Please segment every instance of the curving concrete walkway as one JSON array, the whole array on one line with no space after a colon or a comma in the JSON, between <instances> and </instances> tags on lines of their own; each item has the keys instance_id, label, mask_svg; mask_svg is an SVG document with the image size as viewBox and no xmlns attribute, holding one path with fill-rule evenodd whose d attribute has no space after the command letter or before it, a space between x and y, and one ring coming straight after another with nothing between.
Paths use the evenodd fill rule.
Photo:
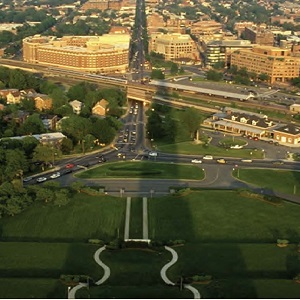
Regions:
<instances>
[{"instance_id":1,"label":"curving concrete walkway","mask_svg":"<svg viewBox=\"0 0 300 300\"><path fill-rule=\"evenodd\" d=\"M96 282L94 283L97 285L99 285L103 283L109 278L110 274L110 268L103 263L100 259L100 255L106 248L105 244L104 246L100 248L95 252L94 257L95 260L97 264L101 266L104 270L104 274L102 278ZM86 283L79 283L79 284L68 291L68 299L76 299L75 295L78 290L84 287L88 287L88 284Z\"/></svg>"},{"instance_id":2,"label":"curving concrete walkway","mask_svg":"<svg viewBox=\"0 0 300 300\"><path fill-rule=\"evenodd\" d=\"M176 263L178 259L178 255L176 251L173 249L167 246L165 246L165 249L170 252L171 252L172 256L172 257L171 261L166 264L161 270L160 274L164 282L169 285L174 285L176 284L171 281L170 281L166 275L166 271L174 264Z\"/></svg>"},{"instance_id":3,"label":"curving concrete walkway","mask_svg":"<svg viewBox=\"0 0 300 300\"><path fill-rule=\"evenodd\" d=\"M182 285L185 286L183 287L191 291L194 295L194 299L200 299L201 297L199 291L195 288L190 285L186 284Z\"/></svg>"},{"instance_id":4,"label":"curving concrete walkway","mask_svg":"<svg viewBox=\"0 0 300 300\"><path fill-rule=\"evenodd\" d=\"M173 265L177 262L178 258L178 256L177 252L173 249L167 246L165 246L165 249L170 252L171 252L172 256L172 257L171 261L166 264L161 270L161 276L165 283L169 285L174 285L176 284L171 281L170 281L166 275L166 271ZM190 285L186 284L184 284L183 287L191 291L194 295L194 299L200 299L201 297L199 291L195 288Z\"/></svg>"},{"instance_id":5,"label":"curving concrete walkway","mask_svg":"<svg viewBox=\"0 0 300 300\"><path fill-rule=\"evenodd\" d=\"M86 283L80 283L68 291L68 299L76 299L75 296L76 292L80 289L84 287L86 287L89 285Z\"/></svg>"},{"instance_id":6,"label":"curving concrete walkway","mask_svg":"<svg viewBox=\"0 0 300 300\"><path fill-rule=\"evenodd\" d=\"M96 282L94 283L97 285L103 284L109 277L110 275L110 268L103 263L100 258L100 255L106 248L105 244L104 246L100 248L95 252L94 257L95 260L98 265L104 269L104 273L103 277Z\"/></svg>"}]
</instances>

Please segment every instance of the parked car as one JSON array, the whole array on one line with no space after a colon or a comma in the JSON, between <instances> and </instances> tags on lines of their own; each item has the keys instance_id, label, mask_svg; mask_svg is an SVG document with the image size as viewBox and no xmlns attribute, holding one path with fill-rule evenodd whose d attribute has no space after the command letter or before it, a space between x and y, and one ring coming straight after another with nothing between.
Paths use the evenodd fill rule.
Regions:
<instances>
[{"instance_id":1,"label":"parked car","mask_svg":"<svg viewBox=\"0 0 300 300\"><path fill-rule=\"evenodd\" d=\"M260 139L257 137L253 137L253 139L254 141L258 141Z\"/></svg>"},{"instance_id":2,"label":"parked car","mask_svg":"<svg viewBox=\"0 0 300 300\"><path fill-rule=\"evenodd\" d=\"M49 177L53 179L57 178L61 176L60 172L55 172L57 173L54 173Z\"/></svg>"},{"instance_id":3,"label":"parked car","mask_svg":"<svg viewBox=\"0 0 300 300\"><path fill-rule=\"evenodd\" d=\"M194 159L190 161L192 162L190 163L201 164L202 162L202 161L198 159Z\"/></svg>"},{"instance_id":4,"label":"parked car","mask_svg":"<svg viewBox=\"0 0 300 300\"><path fill-rule=\"evenodd\" d=\"M203 155L203 159L208 160L213 160L213 156L209 155L205 155L204 157Z\"/></svg>"},{"instance_id":5,"label":"parked car","mask_svg":"<svg viewBox=\"0 0 300 300\"><path fill-rule=\"evenodd\" d=\"M30 176L31 177L27 177L23 179L23 182L28 182L32 180L34 178Z\"/></svg>"},{"instance_id":6,"label":"parked car","mask_svg":"<svg viewBox=\"0 0 300 300\"><path fill-rule=\"evenodd\" d=\"M221 158L216 161L221 164L225 164L226 162L224 158Z\"/></svg>"},{"instance_id":7,"label":"parked car","mask_svg":"<svg viewBox=\"0 0 300 300\"><path fill-rule=\"evenodd\" d=\"M38 177L36 181L39 183L46 181L48 179L45 177L39 177L39 179Z\"/></svg>"}]
</instances>

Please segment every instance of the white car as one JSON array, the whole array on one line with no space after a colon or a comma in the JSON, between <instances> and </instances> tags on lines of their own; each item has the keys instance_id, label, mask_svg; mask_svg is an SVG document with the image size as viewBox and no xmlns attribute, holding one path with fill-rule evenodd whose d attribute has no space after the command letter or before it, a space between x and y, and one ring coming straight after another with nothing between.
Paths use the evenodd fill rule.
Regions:
<instances>
[{"instance_id":1,"label":"white car","mask_svg":"<svg viewBox=\"0 0 300 300\"><path fill-rule=\"evenodd\" d=\"M149 156L153 157L157 157L158 155L158 153L156 152L149 152Z\"/></svg>"},{"instance_id":2,"label":"white car","mask_svg":"<svg viewBox=\"0 0 300 300\"><path fill-rule=\"evenodd\" d=\"M33 179L33 177L27 177L23 179L23 182L27 182Z\"/></svg>"},{"instance_id":3,"label":"white car","mask_svg":"<svg viewBox=\"0 0 300 300\"><path fill-rule=\"evenodd\" d=\"M190 163L201 164L202 162L202 161L198 159L194 159L190 161L192 162Z\"/></svg>"},{"instance_id":4,"label":"white car","mask_svg":"<svg viewBox=\"0 0 300 300\"><path fill-rule=\"evenodd\" d=\"M205 155L203 158L203 159L208 160L213 160L213 156L209 155Z\"/></svg>"},{"instance_id":5,"label":"white car","mask_svg":"<svg viewBox=\"0 0 300 300\"><path fill-rule=\"evenodd\" d=\"M39 177L39 179L38 177L36 181L39 183L46 181L48 179L45 177Z\"/></svg>"},{"instance_id":6,"label":"white car","mask_svg":"<svg viewBox=\"0 0 300 300\"><path fill-rule=\"evenodd\" d=\"M60 177L61 176L60 172L57 172L53 174L49 177L53 179Z\"/></svg>"}]
</instances>

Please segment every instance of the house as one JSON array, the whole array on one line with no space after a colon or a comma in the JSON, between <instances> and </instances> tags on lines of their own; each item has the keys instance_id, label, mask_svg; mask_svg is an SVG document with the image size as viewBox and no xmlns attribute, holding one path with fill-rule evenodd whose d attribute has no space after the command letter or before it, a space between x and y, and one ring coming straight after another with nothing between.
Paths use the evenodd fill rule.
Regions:
<instances>
[{"instance_id":1,"label":"house","mask_svg":"<svg viewBox=\"0 0 300 300\"><path fill-rule=\"evenodd\" d=\"M36 94L35 98L34 96L35 105L36 109L41 111L46 110L48 110L52 108L52 100L48 95L42 94Z\"/></svg>"},{"instance_id":2,"label":"house","mask_svg":"<svg viewBox=\"0 0 300 300\"><path fill-rule=\"evenodd\" d=\"M300 127L293 124L286 124L288 125L284 125L275 129L274 130L274 139L279 142L290 144L294 144L293 145L300 143Z\"/></svg>"},{"instance_id":3,"label":"house","mask_svg":"<svg viewBox=\"0 0 300 300\"><path fill-rule=\"evenodd\" d=\"M26 89L24 90L20 90L21 98L24 99L28 98L33 99L37 94L37 92L33 89Z\"/></svg>"},{"instance_id":4,"label":"house","mask_svg":"<svg viewBox=\"0 0 300 300\"><path fill-rule=\"evenodd\" d=\"M18 89L2 89L4 90L0 90L0 96L1 98L6 99L6 103L9 104L16 104L20 103L21 99L21 95Z\"/></svg>"},{"instance_id":5,"label":"house","mask_svg":"<svg viewBox=\"0 0 300 300\"><path fill-rule=\"evenodd\" d=\"M74 113L79 114L80 114L81 110L84 105L81 101L76 100L72 100L74 101L69 102L69 104L72 108Z\"/></svg>"},{"instance_id":6,"label":"house","mask_svg":"<svg viewBox=\"0 0 300 300\"><path fill-rule=\"evenodd\" d=\"M17 111L12 113L4 116L3 119L4 121L8 123L13 121L18 124L23 124L27 118L30 114L29 113L24 111L19 110Z\"/></svg>"},{"instance_id":7,"label":"house","mask_svg":"<svg viewBox=\"0 0 300 300\"><path fill-rule=\"evenodd\" d=\"M104 117L109 110L107 107L109 103L107 100L103 99L102 100L97 102L92 109L92 114L96 116Z\"/></svg>"},{"instance_id":8,"label":"house","mask_svg":"<svg viewBox=\"0 0 300 300\"><path fill-rule=\"evenodd\" d=\"M292 104L292 106L291 104L289 108L290 110L291 111L297 113L299 113L300 111L300 104Z\"/></svg>"},{"instance_id":9,"label":"house","mask_svg":"<svg viewBox=\"0 0 300 300\"><path fill-rule=\"evenodd\" d=\"M47 130L56 130L56 124L58 120L58 116L56 115L42 114L41 113L40 118L42 121L44 125Z\"/></svg>"}]
</instances>

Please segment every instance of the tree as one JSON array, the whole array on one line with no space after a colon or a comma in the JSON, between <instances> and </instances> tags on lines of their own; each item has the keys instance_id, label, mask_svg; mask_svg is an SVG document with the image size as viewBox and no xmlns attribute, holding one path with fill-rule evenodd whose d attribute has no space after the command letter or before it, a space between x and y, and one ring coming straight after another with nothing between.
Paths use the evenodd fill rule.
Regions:
<instances>
[{"instance_id":1,"label":"tree","mask_svg":"<svg viewBox=\"0 0 300 300\"><path fill-rule=\"evenodd\" d=\"M195 134L199 127L202 119L202 117L200 113L197 109L190 107L192 108L187 108L184 114L183 113L183 118L182 123L185 124L190 134L191 138L194 138Z\"/></svg>"},{"instance_id":2,"label":"tree","mask_svg":"<svg viewBox=\"0 0 300 300\"><path fill-rule=\"evenodd\" d=\"M222 80L223 76L223 73L222 72L218 72L214 70L211 70L207 71L207 72L206 76L208 80L218 81Z\"/></svg>"},{"instance_id":3,"label":"tree","mask_svg":"<svg viewBox=\"0 0 300 300\"><path fill-rule=\"evenodd\" d=\"M178 72L178 65L176 63L172 63L170 70L170 72L172 75L176 75Z\"/></svg>"},{"instance_id":4,"label":"tree","mask_svg":"<svg viewBox=\"0 0 300 300\"><path fill-rule=\"evenodd\" d=\"M46 203L53 202L55 198L55 195L52 190L41 186L37 186L39 187L36 190L36 200L38 201L42 201Z\"/></svg>"},{"instance_id":5,"label":"tree","mask_svg":"<svg viewBox=\"0 0 300 300\"><path fill-rule=\"evenodd\" d=\"M8 179L12 180L13 179L17 176L22 176L23 172L26 172L28 169L28 163L25 154L23 150L17 149L11 150L13 149L7 149L5 153L6 158L5 156L6 164L5 173Z\"/></svg>"},{"instance_id":6,"label":"tree","mask_svg":"<svg viewBox=\"0 0 300 300\"><path fill-rule=\"evenodd\" d=\"M72 183L71 182L71 186L72 190L76 191L78 193L82 192L81 191L85 186L86 185L82 182L80 181L76 181Z\"/></svg>"},{"instance_id":7,"label":"tree","mask_svg":"<svg viewBox=\"0 0 300 300\"><path fill-rule=\"evenodd\" d=\"M165 75L163 74L161 70L155 69L156 70L152 70L151 73L151 79L165 79Z\"/></svg>"},{"instance_id":8,"label":"tree","mask_svg":"<svg viewBox=\"0 0 300 300\"><path fill-rule=\"evenodd\" d=\"M60 207L63 206L67 205L70 201L70 196L68 190L64 189L57 191L55 193L54 205L56 205Z\"/></svg>"},{"instance_id":9,"label":"tree","mask_svg":"<svg viewBox=\"0 0 300 300\"><path fill-rule=\"evenodd\" d=\"M261 73L258 75L258 79L262 81L268 81L270 78L271 77L267 74L265 73Z\"/></svg>"},{"instance_id":10,"label":"tree","mask_svg":"<svg viewBox=\"0 0 300 300\"><path fill-rule=\"evenodd\" d=\"M21 135L25 135L38 134L46 132L45 126L44 125L39 115L40 114L34 113L36 114L33 114L28 117L20 128L19 131Z\"/></svg>"},{"instance_id":11,"label":"tree","mask_svg":"<svg viewBox=\"0 0 300 300\"><path fill-rule=\"evenodd\" d=\"M59 153L61 151L58 149L56 149L53 147L52 146L39 144L40 145L37 145L33 153L33 161L38 161L43 162L43 167L48 164L53 162L55 158L55 153Z\"/></svg>"}]
</instances>

